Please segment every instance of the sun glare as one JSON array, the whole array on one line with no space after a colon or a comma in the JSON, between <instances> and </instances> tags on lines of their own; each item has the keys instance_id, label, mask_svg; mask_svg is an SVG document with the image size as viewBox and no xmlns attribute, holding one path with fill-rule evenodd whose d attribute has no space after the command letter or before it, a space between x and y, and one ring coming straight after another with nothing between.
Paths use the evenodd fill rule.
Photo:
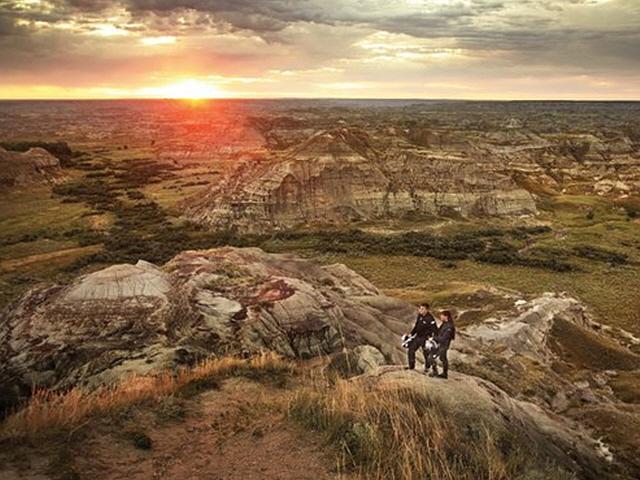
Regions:
<instances>
[{"instance_id":1,"label":"sun glare","mask_svg":"<svg viewBox=\"0 0 640 480\"><path fill-rule=\"evenodd\" d=\"M222 91L215 85L203 81L191 79L171 84L161 87L145 89L144 93L148 96L155 97L198 100L198 99L217 98L223 96Z\"/></svg>"},{"instance_id":2,"label":"sun glare","mask_svg":"<svg viewBox=\"0 0 640 480\"><path fill-rule=\"evenodd\" d=\"M160 36L156 37L146 37L141 39L140 42L144 45L149 46L168 45L175 44L177 39L173 36Z\"/></svg>"}]
</instances>

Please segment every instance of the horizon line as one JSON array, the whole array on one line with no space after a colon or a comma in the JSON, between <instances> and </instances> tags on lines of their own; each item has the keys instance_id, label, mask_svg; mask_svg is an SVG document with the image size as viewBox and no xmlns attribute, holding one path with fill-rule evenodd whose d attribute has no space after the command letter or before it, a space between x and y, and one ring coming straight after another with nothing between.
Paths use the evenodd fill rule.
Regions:
<instances>
[{"instance_id":1,"label":"horizon line","mask_svg":"<svg viewBox=\"0 0 640 480\"><path fill-rule=\"evenodd\" d=\"M245 101L278 100L343 100L348 101L352 100L373 101L436 101L459 102L582 102L626 103L640 102L640 97L627 99L621 98L604 98L600 99L588 98L510 98L506 99L494 98L458 98L436 97L298 97L294 96L254 97L239 97L206 97L200 98L178 97L113 97L45 98L0 98L0 102L23 101L141 101L164 101L168 100L189 102L239 100Z\"/></svg>"}]
</instances>

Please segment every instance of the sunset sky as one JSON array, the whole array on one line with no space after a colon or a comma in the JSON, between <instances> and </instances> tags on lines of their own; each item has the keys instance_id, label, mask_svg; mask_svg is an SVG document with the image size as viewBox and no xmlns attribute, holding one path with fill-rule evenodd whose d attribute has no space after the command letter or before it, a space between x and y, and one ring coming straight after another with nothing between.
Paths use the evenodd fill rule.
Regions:
<instances>
[{"instance_id":1,"label":"sunset sky","mask_svg":"<svg viewBox=\"0 0 640 480\"><path fill-rule=\"evenodd\" d=\"M640 0L298 0L0 0L0 98L119 98L142 97L340 97L518 99L640 99Z\"/></svg>"}]
</instances>

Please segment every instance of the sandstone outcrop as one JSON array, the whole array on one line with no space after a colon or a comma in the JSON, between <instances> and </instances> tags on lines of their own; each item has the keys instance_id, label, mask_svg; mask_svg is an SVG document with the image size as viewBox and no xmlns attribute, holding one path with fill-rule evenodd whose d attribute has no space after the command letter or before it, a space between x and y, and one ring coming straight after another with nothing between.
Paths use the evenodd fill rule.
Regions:
<instances>
[{"instance_id":1,"label":"sandstone outcrop","mask_svg":"<svg viewBox=\"0 0 640 480\"><path fill-rule=\"evenodd\" d=\"M116 265L81 277L67 286L54 285L33 289L3 314L0 323L1 382L28 389L34 384L56 388L82 384L92 385L113 381L129 373L151 373L189 363L212 354L247 353L269 350L291 357L306 357L331 353L347 345L373 344L381 350L388 360L398 359L394 349L397 334L403 331L412 314L411 305L383 295L366 280L345 267L338 265L322 267L308 261L284 255L269 255L258 249L221 248L213 250L183 252L160 268L141 260L135 265ZM369 355L365 363L380 360Z\"/></svg>"},{"instance_id":2,"label":"sandstone outcrop","mask_svg":"<svg viewBox=\"0 0 640 480\"><path fill-rule=\"evenodd\" d=\"M61 167L60 160L42 148L32 148L24 153L20 152L8 151L0 147L0 187L5 188L19 187L24 186L55 183L64 179L64 175Z\"/></svg>"},{"instance_id":3,"label":"sandstone outcrop","mask_svg":"<svg viewBox=\"0 0 640 480\"><path fill-rule=\"evenodd\" d=\"M494 168L490 163L481 163L465 156L443 152L431 154L379 141L363 130L345 127L316 133L305 141L265 160L250 161L241 165L219 184L185 201L187 218L215 229L254 232L291 228L300 225L323 223L345 224L353 221L399 217L410 214L431 215L494 216L531 214L536 212L535 201L529 192L517 186L511 177Z\"/></svg>"}]
</instances>

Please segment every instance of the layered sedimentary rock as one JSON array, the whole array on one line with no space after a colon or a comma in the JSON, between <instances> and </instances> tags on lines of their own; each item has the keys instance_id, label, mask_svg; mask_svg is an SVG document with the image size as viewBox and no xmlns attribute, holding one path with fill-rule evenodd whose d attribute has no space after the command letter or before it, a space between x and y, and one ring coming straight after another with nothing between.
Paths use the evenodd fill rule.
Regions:
<instances>
[{"instance_id":1,"label":"layered sedimentary rock","mask_svg":"<svg viewBox=\"0 0 640 480\"><path fill-rule=\"evenodd\" d=\"M560 135L555 137L539 138L534 142L517 145L512 144L500 146L490 145L486 147L487 154L493 157L516 175L519 184L525 183L532 191L539 191L541 187L551 193L559 193L597 195L607 195L615 198L630 195L637 195L640 190L640 151L637 144L623 136L607 139L603 139L593 135Z\"/></svg>"},{"instance_id":2,"label":"layered sedimentary rock","mask_svg":"<svg viewBox=\"0 0 640 480\"><path fill-rule=\"evenodd\" d=\"M313 132L302 126L289 125L286 142L282 141L264 158L250 160L238 165L221 182L184 201L185 217L215 229L260 232L313 224L347 224L354 221L399 218L418 215L439 216L510 216L536 213L536 200L540 195L571 194L606 196L616 198L638 195L640 188L640 150L638 142L623 132L564 133L560 131L541 134L525 128L520 120L511 118L501 128L437 127L416 126L408 128L380 125L361 128L346 126ZM267 122L262 133L268 137L271 131Z\"/></svg>"},{"instance_id":3,"label":"layered sedimentary rock","mask_svg":"<svg viewBox=\"0 0 640 480\"><path fill-rule=\"evenodd\" d=\"M17 187L40 184L54 183L64 179L64 174L59 159L54 156L42 148L32 148L25 152L20 152L8 151L0 147L0 187L5 188Z\"/></svg>"},{"instance_id":4,"label":"layered sedimentary rock","mask_svg":"<svg viewBox=\"0 0 640 480\"><path fill-rule=\"evenodd\" d=\"M590 133L576 133L568 127L545 126L545 134L528 129L517 117L504 121L502 129L486 128L431 128L419 127L407 129L403 135L410 143L431 151L447 151L469 156L479 162L492 164L496 170L511 175L518 184L534 193L544 192L549 193L590 194L616 196L637 194L640 189L640 145L633 131L603 131L598 127L583 126L583 130Z\"/></svg>"},{"instance_id":5,"label":"layered sedimentary rock","mask_svg":"<svg viewBox=\"0 0 640 480\"><path fill-rule=\"evenodd\" d=\"M342 265L322 267L307 261L283 255L269 255L258 249L221 248L213 250L184 252L161 267L142 261L134 265L116 265L81 277L67 286L55 285L33 289L3 314L0 323L0 368L2 383L27 389L33 384L58 388L79 384L93 385L115 380L129 373L151 373L189 363L212 354L247 353L268 350L292 357L306 357L334 352L344 345L375 344L391 360L397 334L412 315L412 308L404 302L384 296L370 283Z\"/></svg>"},{"instance_id":6,"label":"layered sedimentary rock","mask_svg":"<svg viewBox=\"0 0 640 480\"><path fill-rule=\"evenodd\" d=\"M250 232L289 228L304 224L325 223L345 224L352 221L396 217L412 214L429 215L493 216L531 214L537 211L530 192L517 186L511 176L502 172L489 162L479 162L465 155L442 152L432 154L374 138L365 131L351 127L318 132L304 142L268 159L243 163L219 184L185 202L186 216L190 219L214 228Z\"/></svg>"}]
</instances>

